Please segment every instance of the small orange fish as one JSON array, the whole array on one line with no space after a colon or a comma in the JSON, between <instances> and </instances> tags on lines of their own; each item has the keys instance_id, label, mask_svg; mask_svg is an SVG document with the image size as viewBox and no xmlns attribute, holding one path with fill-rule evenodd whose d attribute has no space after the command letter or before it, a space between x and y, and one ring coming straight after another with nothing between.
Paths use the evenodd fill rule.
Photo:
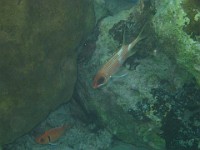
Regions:
<instances>
[{"instance_id":1,"label":"small orange fish","mask_svg":"<svg viewBox=\"0 0 200 150\"><path fill-rule=\"evenodd\" d=\"M94 76L93 84L93 88L95 89L100 87L104 85L105 85L112 76L112 75L116 73L125 61L125 60L136 52L137 51L132 51L132 49L138 42L144 38L141 34L144 28L144 26L141 31L135 40L133 40L130 44L126 45L122 45L122 46L117 53L113 55L109 61L105 64L103 66L97 73L95 77Z\"/></svg>"},{"instance_id":2,"label":"small orange fish","mask_svg":"<svg viewBox=\"0 0 200 150\"><path fill-rule=\"evenodd\" d=\"M46 131L41 135L39 137L35 138L35 141L39 144L51 144L49 143L54 142L59 138L65 133L66 129L70 128L70 126L65 124L66 125L64 125L60 127L54 128Z\"/></svg>"}]
</instances>

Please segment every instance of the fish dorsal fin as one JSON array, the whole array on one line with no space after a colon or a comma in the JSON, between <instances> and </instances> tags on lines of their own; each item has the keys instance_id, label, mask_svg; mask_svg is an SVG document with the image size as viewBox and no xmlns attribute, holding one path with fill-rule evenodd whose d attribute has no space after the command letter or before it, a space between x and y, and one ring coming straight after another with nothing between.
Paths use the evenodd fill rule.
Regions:
<instances>
[{"instance_id":1,"label":"fish dorsal fin","mask_svg":"<svg viewBox=\"0 0 200 150\"><path fill-rule=\"evenodd\" d=\"M126 31L124 26L123 37L122 45L125 45L126 43L125 37Z\"/></svg>"},{"instance_id":2,"label":"fish dorsal fin","mask_svg":"<svg viewBox=\"0 0 200 150\"><path fill-rule=\"evenodd\" d=\"M125 33L126 34L125 26L123 31L122 38L122 44L119 44L118 48L117 49L116 45L113 44L112 46L114 50L115 48L113 55L118 52L119 48L119 47L123 47L126 43Z\"/></svg>"}]
</instances>

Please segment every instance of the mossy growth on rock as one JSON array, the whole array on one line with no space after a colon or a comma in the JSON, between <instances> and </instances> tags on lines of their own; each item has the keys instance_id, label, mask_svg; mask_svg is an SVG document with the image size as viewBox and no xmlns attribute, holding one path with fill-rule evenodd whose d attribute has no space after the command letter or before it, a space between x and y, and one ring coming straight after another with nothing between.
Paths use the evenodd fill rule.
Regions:
<instances>
[{"instance_id":1,"label":"mossy growth on rock","mask_svg":"<svg viewBox=\"0 0 200 150\"><path fill-rule=\"evenodd\" d=\"M156 13L152 21L154 25L155 31L162 46L162 50L172 58L176 60L178 64L185 68L188 71L196 78L198 83L200 84L200 42L193 37L199 37L199 9L196 5L200 3L194 0L190 1L182 0L172 1L174 0L163 0L165 1L154 0L155 7ZM196 15L192 14L196 12Z\"/></svg>"},{"instance_id":2,"label":"mossy growth on rock","mask_svg":"<svg viewBox=\"0 0 200 150\"><path fill-rule=\"evenodd\" d=\"M184 30L185 30L187 34L192 35L192 37L194 40L200 36L200 1L198 0L184 0L182 4L182 6L184 10L187 14L187 16L190 20L189 24L185 27L184 26Z\"/></svg>"}]
</instances>

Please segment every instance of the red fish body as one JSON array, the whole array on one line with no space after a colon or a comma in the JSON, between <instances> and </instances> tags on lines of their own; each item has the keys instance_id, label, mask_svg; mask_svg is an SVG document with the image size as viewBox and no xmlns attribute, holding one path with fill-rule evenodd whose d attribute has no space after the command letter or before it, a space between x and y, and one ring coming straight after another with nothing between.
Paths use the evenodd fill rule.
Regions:
<instances>
[{"instance_id":1,"label":"red fish body","mask_svg":"<svg viewBox=\"0 0 200 150\"><path fill-rule=\"evenodd\" d=\"M66 129L70 128L69 127L68 125L63 125L63 126L51 129L46 131L41 135L34 140L39 144L51 144L49 143L54 142L58 139L65 133Z\"/></svg>"},{"instance_id":2,"label":"red fish body","mask_svg":"<svg viewBox=\"0 0 200 150\"><path fill-rule=\"evenodd\" d=\"M132 49L138 42L144 38L145 37L141 37L141 31L137 38L129 44L127 45L123 45L116 54L114 54L108 62L104 64L102 68L99 70L94 78L93 83L93 88L98 88L107 83L108 81L112 76L112 75L116 73L122 65L126 59L135 53L135 51L132 51Z\"/></svg>"}]
</instances>

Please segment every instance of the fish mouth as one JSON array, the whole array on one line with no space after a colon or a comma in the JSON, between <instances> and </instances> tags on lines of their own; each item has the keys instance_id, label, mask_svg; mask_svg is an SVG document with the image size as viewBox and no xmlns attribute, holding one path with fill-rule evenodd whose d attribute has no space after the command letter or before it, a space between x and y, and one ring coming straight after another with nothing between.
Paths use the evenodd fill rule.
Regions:
<instances>
[{"instance_id":1,"label":"fish mouth","mask_svg":"<svg viewBox=\"0 0 200 150\"><path fill-rule=\"evenodd\" d=\"M96 83L92 83L94 84L92 85L93 89L97 89L99 87Z\"/></svg>"}]
</instances>

